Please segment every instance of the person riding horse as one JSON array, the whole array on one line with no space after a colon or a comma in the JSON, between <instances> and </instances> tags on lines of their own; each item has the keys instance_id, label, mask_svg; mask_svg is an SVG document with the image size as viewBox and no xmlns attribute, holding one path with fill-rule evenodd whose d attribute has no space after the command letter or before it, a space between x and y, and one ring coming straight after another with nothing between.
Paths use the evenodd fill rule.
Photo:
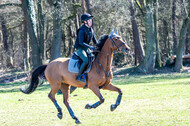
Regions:
<instances>
[{"instance_id":1,"label":"person riding horse","mask_svg":"<svg viewBox=\"0 0 190 126\"><path fill-rule=\"evenodd\" d=\"M93 16L87 13L81 16L81 21L83 24L77 31L77 37L75 41L74 50L75 48L78 55L82 60L83 62L80 67L79 73L77 77L77 80L80 81L84 82L85 80L83 73L85 69L88 64L89 60L88 62L88 55L92 52L90 51L95 49L94 47L89 45L89 44L93 39L93 43L96 45L98 43L96 38L95 35L94 31L92 27L92 20Z\"/></svg>"},{"instance_id":2,"label":"person riding horse","mask_svg":"<svg viewBox=\"0 0 190 126\"><path fill-rule=\"evenodd\" d=\"M110 34L111 35L106 35L102 36L98 42L97 46L99 51L94 61L91 69L88 74L88 87L99 99L100 100L92 104L86 104L85 109L94 109L101 105L103 102L104 104L104 98L100 91L100 89L118 92L118 96L115 103L110 105L110 110L113 111L119 106L121 101L122 97L123 94L121 89L113 85L111 81L113 77L113 75L111 71L111 66L113 59L113 54L115 50L124 52L122 53L127 53L130 49L130 48L122 39L118 34L118 32L114 33L113 29ZM48 81L51 87L51 90L48 96L50 99L54 104L58 111L57 116L60 119L64 118L63 117L62 109L59 105L55 97L55 95L60 88L62 92L64 97L63 98L63 102L65 105L70 115L75 121L76 125L81 123L77 116L75 114L71 107L69 102L70 94L70 86L79 87L83 88L86 84L82 82L75 79L79 76L75 73L69 72L68 68L70 59L68 58L57 58L49 63L38 67L31 73L30 83L28 87L26 88L25 86L20 88L20 91L26 94L30 94L35 91L38 86L43 84L43 81L41 84L40 78L42 78Z\"/></svg>"}]
</instances>

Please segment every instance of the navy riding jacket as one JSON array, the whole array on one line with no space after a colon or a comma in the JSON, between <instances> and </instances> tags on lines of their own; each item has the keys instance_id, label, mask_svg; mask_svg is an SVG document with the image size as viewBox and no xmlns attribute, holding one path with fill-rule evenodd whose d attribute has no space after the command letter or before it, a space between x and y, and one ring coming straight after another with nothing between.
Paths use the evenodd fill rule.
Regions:
<instances>
[{"instance_id":1,"label":"navy riding jacket","mask_svg":"<svg viewBox=\"0 0 190 126\"><path fill-rule=\"evenodd\" d=\"M81 47L85 49L85 50L89 48L93 48L88 44L93 40L93 42L96 46L97 42L94 31L93 31L92 27L90 28L86 27L88 26L82 25L77 31L77 39L76 37L74 48L76 48Z\"/></svg>"}]
</instances>

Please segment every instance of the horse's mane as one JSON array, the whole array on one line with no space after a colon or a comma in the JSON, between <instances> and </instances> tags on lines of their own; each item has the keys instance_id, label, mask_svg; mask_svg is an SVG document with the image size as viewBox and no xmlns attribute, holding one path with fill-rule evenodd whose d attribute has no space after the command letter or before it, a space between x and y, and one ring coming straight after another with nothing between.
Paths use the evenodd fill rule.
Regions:
<instances>
[{"instance_id":1,"label":"horse's mane","mask_svg":"<svg viewBox=\"0 0 190 126\"><path fill-rule=\"evenodd\" d=\"M101 50L105 43L108 38L108 35L102 35L98 41L98 42L97 46L99 51L101 51Z\"/></svg>"}]
</instances>

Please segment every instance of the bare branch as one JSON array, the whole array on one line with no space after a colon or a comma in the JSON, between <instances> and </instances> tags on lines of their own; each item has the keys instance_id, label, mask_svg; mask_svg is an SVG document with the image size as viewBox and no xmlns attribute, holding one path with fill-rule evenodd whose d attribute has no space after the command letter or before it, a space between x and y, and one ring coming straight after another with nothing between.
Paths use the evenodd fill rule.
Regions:
<instances>
[{"instance_id":1,"label":"bare branch","mask_svg":"<svg viewBox=\"0 0 190 126\"><path fill-rule=\"evenodd\" d=\"M5 4L0 4L0 9L7 6L14 6L21 7L22 5L23 4L13 3L7 3Z\"/></svg>"},{"instance_id":2,"label":"bare branch","mask_svg":"<svg viewBox=\"0 0 190 126\"><path fill-rule=\"evenodd\" d=\"M23 24L25 20L21 21L18 25L12 26L7 28L7 30L9 30L19 27Z\"/></svg>"}]
</instances>

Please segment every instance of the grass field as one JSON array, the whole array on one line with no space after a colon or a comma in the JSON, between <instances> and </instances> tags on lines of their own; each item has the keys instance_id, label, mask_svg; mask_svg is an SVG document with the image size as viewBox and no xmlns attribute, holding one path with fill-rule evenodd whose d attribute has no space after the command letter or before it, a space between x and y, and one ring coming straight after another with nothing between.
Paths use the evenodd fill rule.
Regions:
<instances>
[{"instance_id":1,"label":"grass field","mask_svg":"<svg viewBox=\"0 0 190 126\"><path fill-rule=\"evenodd\" d=\"M142 76L132 76L118 77L113 79L113 83L122 89L123 93L123 97L120 106L113 112L110 111L110 105L115 103L118 94L114 92L104 91L106 90L101 90L105 100L104 104L100 105L98 108L89 110L83 109L87 103L91 104L99 100L89 89L78 89L72 93L70 99L70 103L76 115L80 120L84 126L127 126L125 125L134 126L138 125L143 126L190 126L190 73L184 73L180 74L178 73L173 74L163 74ZM0 126L30 126L71 126L76 125L74 121L70 116L62 102L62 95L56 95L57 101L61 105L63 112L63 119L61 120L57 118L57 111L52 102L48 98L47 96L50 90L49 84L45 84L41 86L33 93L29 95L24 94L19 91L19 88L23 85L27 83L23 82L13 82L15 83L0 84Z\"/></svg>"}]
</instances>

